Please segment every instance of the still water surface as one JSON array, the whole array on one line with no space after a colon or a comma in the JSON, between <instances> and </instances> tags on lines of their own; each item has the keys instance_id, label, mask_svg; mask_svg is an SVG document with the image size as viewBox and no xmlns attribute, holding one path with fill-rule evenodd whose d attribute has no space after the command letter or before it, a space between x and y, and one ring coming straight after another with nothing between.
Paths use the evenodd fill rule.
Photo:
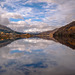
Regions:
<instances>
[{"instance_id":1,"label":"still water surface","mask_svg":"<svg viewBox=\"0 0 75 75\"><path fill-rule=\"evenodd\" d=\"M55 42L51 40L42 39L38 38L33 38L29 39L25 39L15 40L16 41L12 40L5 40L5 42L1 42L0 40L0 46L1 44L0 51L0 75L75 75L75 50L70 48L71 47L68 47L59 43L60 42Z\"/></svg>"}]
</instances>

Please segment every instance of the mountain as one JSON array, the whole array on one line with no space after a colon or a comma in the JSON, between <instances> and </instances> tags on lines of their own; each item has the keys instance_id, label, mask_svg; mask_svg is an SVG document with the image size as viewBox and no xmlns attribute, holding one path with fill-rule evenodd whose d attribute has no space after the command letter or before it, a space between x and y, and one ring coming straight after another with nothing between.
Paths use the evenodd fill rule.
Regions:
<instances>
[{"instance_id":1,"label":"mountain","mask_svg":"<svg viewBox=\"0 0 75 75\"><path fill-rule=\"evenodd\" d=\"M67 24L67 25L60 28L54 33L54 36L71 36L75 37L75 21L74 21L69 24Z\"/></svg>"},{"instance_id":2,"label":"mountain","mask_svg":"<svg viewBox=\"0 0 75 75\"><path fill-rule=\"evenodd\" d=\"M53 30L42 32L35 35L41 37L50 36L52 38L55 36L73 36L74 38L75 34L75 21L71 22L71 23L66 25L59 28L57 28Z\"/></svg>"},{"instance_id":3,"label":"mountain","mask_svg":"<svg viewBox=\"0 0 75 75\"><path fill-rule=\"evenodd\" d=\"M53 40L56 41L53 36L53 35L58 29L57 27L56 29L48 31L43 32L36 34L34 34L34 36L40 38L49 40Z\"/></svg>"},{"instance_id":4,"label":"mountain","mask_svg":"<svg viewBox=\"0 0 75 75\"><path fill-rule=\"evenodd\" d=\"M63 44L70 47L70 48L75 49L75 21L74 21L70 23L65 26L62 27L57 30L53 35L53 36L56 40L62 44Z\"/></svg>"},{"instance_id":5,"label":"mountain","mask_svg":"<svg viewBox=\"0 0 75 75\"><path fill-rule=\"evenodd\" d=\"M14 31L11 29L5 26L1 25L0 26L0 32L9 33L14 33L19 34L23 34L23 33L15 31ZM24 32L24 34L25 34L25 33Z\"/></svg>"},{"instance_id":6,"label":"mountain","mask_svg":"<svg viewBox=\"0 0 75 75\"><path fill-rule=\"evenodd\" d=\"M5 32L3 33L12 32L14 31L9 28L5 26L1 25L0 26L0 32Z\"/></svg>"},{"instance_id":7,"label":"mountain","mask_svg":"<svg viewBox=\"0 0 75 75\"><path fill-rule=\"evenodd\" d=\"M71 23L64 26L60 28L55 29L51 31L46 31L35 35L36 37L48 40L52 40L60 43L69 47L73 49L75 49L75 21L71 22Z\"/></svg>"},{"instance_id":8,"label":"mountain","mask_svg":"<svg viewBox=\"0 0 75 75\"><path fill-rule=\"evenodd\" d=\"M27 33L25 33L14 31L11 29L5 26L1 25L0 26L0 38L1 40L6 39L10 39L23 38L27 38L32 37L32 35Z\"/></svg>"},{"instance_id":9,"label":"mountain","mask_svg":"<svg viewBox=\"0 0 75 75\"><path fill-rule=\"evenodd\" d=\"M14 31L11 29L5 26L0 25L0 47L7 46L5 45L9 44L14 41L19 39L26 38L32 38L30 37L40 38L48 40L52 40L60 43L69 47L73 49L75 49L75 21L74 21L69 24L58 29L50 30L52 31L47 31L36 34L34 34L22 33Z\"/></svg>"}]
</instances>

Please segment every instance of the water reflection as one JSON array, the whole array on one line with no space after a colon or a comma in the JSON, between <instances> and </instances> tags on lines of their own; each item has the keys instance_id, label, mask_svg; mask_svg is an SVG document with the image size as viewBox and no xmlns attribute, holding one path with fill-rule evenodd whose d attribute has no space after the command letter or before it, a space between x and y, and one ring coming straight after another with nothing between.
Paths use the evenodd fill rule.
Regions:
<instances>
[{"instance_id":1,"label":"water reflection","mask_svg":"<svg viewBox=\"0 0 75 75\"><path fill-rule=\"evenodd\" d=\"M66 37L62 36L64 37L58 36L60 37L55 36L54 38L60 43L69 47L73 49L75 49L75 37Z\"/></svg>"},{"instance_id":2,"label":"water reflection","mask_svg":"<svg viewBox=\"0 0 75 75\"><path fill-rule=\"evenodd\" d=\"M23 37L24 41L28 42L26 41L31 42L32 42L36 44L36 42L40 43L42 41L43 42L47 42L52 40L53 41L58 42L69 47L73 49L75 49L75 38L73 37L65 37L55 36L51 38L52 37L46 36L37 36L34 38L28 38L30 39L26 38L24 38ZM6 39L0 40L0 47L6 46L7 45L14 41L22 39L23 38L17 38L15 39ZM15 47L17 45L16 43ZM22 42L21 45L23 44Z\"/></svg>"},{"instance_id":3,"label":"water reflection","mask_svg":"<svg viewBox=\"0 0 75 75\"><path fill-rule=\"evenodd\" d=\"M27 38L27 39L15 39L15 40L13 39L12 40L2 40L2 41L0 41L0 46L1 48L0 48L0 75L10 75L11 74L11 75L75 75L75 51L74 51L74 44L72 44L73 45L73 49L71 49L72 48L72 46L68 45L67 46L63 46L67 44L63 43L64 45L60 44L60 43L62 43L62 42L60 42L57 38L54 39L57 40L57 42L54 41L50 39L49 41L49 38L48 39L46 38L44 39L44 38ZM67 40L69 44L69 40ZM67 42L64 40L64 42ZM58 40L60 43L58 43ZM71 47L71 48L68 48ZM11 43L9 44L9 43ZM60 39L61 40L61 39ZM72 39L73 40L73 39ZM71 44L71 43L70 44ZM3 46L4 46L4 47ZM67 47L68 46L68 47Z\"/></svg>"}]
</instances>

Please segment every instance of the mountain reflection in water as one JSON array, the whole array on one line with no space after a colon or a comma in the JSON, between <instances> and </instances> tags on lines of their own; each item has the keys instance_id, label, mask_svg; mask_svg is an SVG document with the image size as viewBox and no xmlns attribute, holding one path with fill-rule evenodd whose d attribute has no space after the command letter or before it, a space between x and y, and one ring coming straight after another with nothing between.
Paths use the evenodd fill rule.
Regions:
<instances>
[{"instance_id":1,"label":"mountain reflection in water","mask_svg":"<svg viewBox=\"0 0 75 75\"><path fill-rule=\"evenodd\" d=\"M75 50L74 52L75 46L74 38L70 38L66 39L65 37L55 37L52 39L48 36L46 37L36 37L34 38L16 39L0 40L0 75L75 75Z\"/></svg>"},{"instance_id":2,"label":"mountain reflection in water","mask_svg":"<svg viewBox=\"0 0 75 75\"><path fill-rule=\"evenodd\" d=\"M73 37L63 37L65 36L61 37L59 36L55 36L52 38L48 37L50 36L46 36L40 37L42 36L37 36L34 38L33 39L33 42L37 42L34 40L35 39L39 38L38 39L48 40L52 40L56 42L58 42L69 47L73 49L75 49L75 38ZM23 38L17 38L15 39L6 39L0 40L0 47L6 46L7 45L14 41L21 39ZM24 38L22 39L26 39L28 38Z\"/></svg>"}]
</instances>

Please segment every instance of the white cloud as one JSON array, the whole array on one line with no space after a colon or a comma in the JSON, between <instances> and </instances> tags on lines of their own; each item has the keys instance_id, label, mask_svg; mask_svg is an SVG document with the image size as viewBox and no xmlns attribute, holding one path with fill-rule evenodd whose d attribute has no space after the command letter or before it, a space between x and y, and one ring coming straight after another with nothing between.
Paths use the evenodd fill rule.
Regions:
<instances>
[{"instance_id":1,"label":"white cloud","mask_svg":"<svg viewBox=\"0 0 75 75\"><path fill-rule=\"evenodd\" d=\"M24 21L20 21L16 22L12 22L7 25L8 27L15 31L21 32L25 32L24 31L29 25Z\"/></svg>"},{"instance_id":2,"label":"white cloud","mask_svg":"<svg viewBox=\"0 0 75 75\"><path fill-rule=\"evenodd\" d=\"M12 18L19 19L23 19L23 16L17 13L5 13L0 15L2 16L0 17Z\"/></svg>"},{"instance_id":3,"label":"white cloud","mask_svg":"<svg viewBox=\"0 0 75 75\"><path fill-rule=\"evenodd\" d=\"M8 18L4 17L3 18L0 14L0 23L1 25L5 25L9 24L9 22Z\"/></svg>"},{"instance_id":4,"label":"white cloud","mask_svg":"<svg viewBox=\"0 0 75 75\"><path fill-rule=\"evenodd\" d=\"M2 25L6 25L6 26L10 23L9 19L12 18L19 19L23 19L23 16L19 14L15 13L2 13L0 16L0 24Z\"/></svg>"},{"instance_id":5,"label":"white cloud","mask_svg":"<svg viewBox=\"0 0 75 75\"><path fill-rule=\"evenodd\" d=\"M13 22L9 23L7 26L13 30L20 32L27 32L25 33L33 32L31 33L35 32L33 33L40 32L51 30L56 28L58 26L50 26L46 23L43 22L31 21L31 19L23 21Z\"/></svg>"},{"instance_id":6,"label":"white cloud","mask_svg":"<svg viewBox=\"0 0 75 75\"><path fill-rule=\"evenodd\" d=\"M33 14L32 8L28 7L16 7L18 8L14 10L15 12L20 14L25 17L33 17L32 13Z\"/></svg>"},{"instance_id":7,"label":"white cloud","mask_svg":"<svg viewBox=\"0 0 75 75\"><path fill-rule=\"evenodd\" d=\"M20 31L24 31L28 32L28 28L30 32L31 31L35 31L34 30L39 31L43 30L42 31L55 28L59 26L65 25L66 24L74 20L75 20L75 10L74 12L75 5L75 1L73 0L60 0L62 1L58 0L35 0L37 1L33 0L29 0L25 2L24 0L23 1L19 0L15 1L17 0L13 1L11 0L8 0L1 2L0 10L1 12L0 11L1 15L1 19L0 22L1 22L0 24L7 24L5 25L9 24L8 27L10 27L15 30L15 29L18 30L20 29ZM34 2L47 2L47 6L42 6L46 12L42 11L42 12L35 8L35 9L32 7L24 7L24 5L28 3L32 3ZM19 19L17 18L23 19L23 17L27 19L24 21L14 22L10 22L10 25L9 22L8 18L12 18ZM5 5L7 5L13 8L16 8L14 9L10 12L9 8L8 10L7 7L3 8L1 8ZM37 19L37 18L42 20L42 22L34 21L31 20L33 19ZM50 9L51 5L52 7L53 5L57 5L58 6L54 9ZM43 15L45 16L43 17L38 17L42 15ZM23 6L21 5L19 4L23 4ZM16 1L16 5L15 3ZM6 18L6 22L5 20Z\"/></svg>"},{"instance_id":8,"label":"white cloud","mask_svg":"<svg viewBox=\"0 0 75 75\"><path fill-rule=\"evenodd\" d=\"M60 0L62 1L58 0L38 0L36 1L30 0L30 2L46 2L49 4L47 6L43 6L47 12L45 14L45 18L43 18L43 21L50 25L50 24L53 25L61 26L71 22L71 21L75 20L75 8L74 10L75 6L75 1L73 0ZM58 5L57 6L57 8L55 9L50 9L49 7L53 5L54 4ZM44 13L44 12L43 11L43 13ZM53 13L55 14L52 14ZM49 15L50 15L50 16L49 17Z\"/></svg>"},{"instance_id":9,"label":"white cloud","mask_svg":"<svg viewBox=\"0 0 75 75\"><path fill-rule=\"evenodd\" d=\"M36 0L40 2L45 2L50 3L54 2L54 0Z\"/></svg>"},{"instance_id":10,"label":"white cloud","mask_svg":"<svg viewBox=\"0 0 75 75\"><path fill-rule=\"evenodd\" d=\"M73 0L64 0L58 1L60 0L55 0L54 4L55 3L58 5L56 9L54 10L55 12L53 15L49 16L51 14L49 12L51 12L48 8L48 11L46 14L48 14L44 19L43 17L43 21L46 21L44 22L49 23L53 25L57 25L60 26L68 24L66 23L70 23L70 22L75 20L75 8L74 10L75 6L74 3L75 5L75 1ZM53 23L54 21L55 23L56 24Z\"/></svg>"}]
</instances>

